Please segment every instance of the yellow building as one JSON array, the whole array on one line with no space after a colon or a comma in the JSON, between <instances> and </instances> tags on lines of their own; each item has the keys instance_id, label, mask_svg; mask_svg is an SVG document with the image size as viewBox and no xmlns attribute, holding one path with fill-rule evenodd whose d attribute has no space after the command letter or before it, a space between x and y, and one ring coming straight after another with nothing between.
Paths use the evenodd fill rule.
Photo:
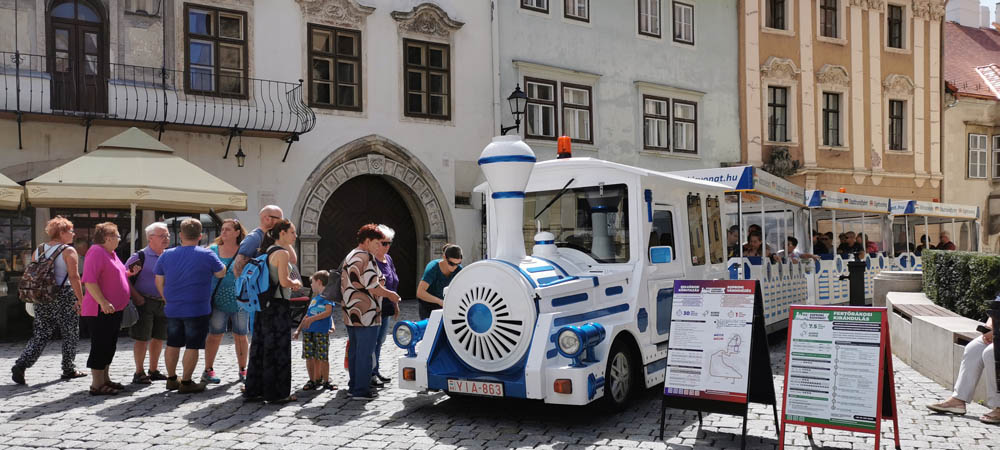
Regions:
<instances>
[{"instance_id":1,"label":"yellow building","mask_svg":"<svg viewBox=\"0 0 1000 450\"><path fill-rule=\"evenodd\" d=\"M740 60L742 155L743 161L758 166L771 162L771 153L786 147L792 161L798 161L798 168L789 179L810 189L836 190L844 186L851 193L924 200L939 198L942 175L941 146L941 34L945 0L740 0L741 51Z\"/></svg>"}]
</instances>

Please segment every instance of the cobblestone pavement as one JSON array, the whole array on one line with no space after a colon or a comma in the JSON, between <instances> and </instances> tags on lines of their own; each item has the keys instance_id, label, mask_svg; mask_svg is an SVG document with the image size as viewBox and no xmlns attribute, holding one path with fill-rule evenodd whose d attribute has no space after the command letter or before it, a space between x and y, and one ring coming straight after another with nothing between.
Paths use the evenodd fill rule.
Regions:
<instances>
[{"instance_id":1,"label":"cobblestone pavement","mask_svg":"<svg viewBox=\"0 0 1000 450\"><path fill-rule=\"evenodd\" d=\"M470 399L451 399L443 393L419 394L389 386L374 402L347 401L345 391L298 392L299 402L282 406L242 403L231 337L225 338L215 369L224 381L201 394L187 395L164 391L163 381L142 387L127 385L127 392L113 397L88 396L89 378L59 382L59 343L50 344L41 360L27 372L28 386L13 385L8 372L24 343L0 344L0 448L39 447L136 449L235 448L323 448L424 449L473 448L661 448L684 449L739 448L740 418L708 414L699 432L696 413L668 409L665 442L657 441L659 402L657 389L650 389L626 412L611 415L596 408L557 407L529 401ZM970 405L968 416L930 415L923 405L947 396L950 392L895 360L902 447L970 450L998 448L998 428L980 423L976 418L988 410L980 405ZM873 448L874 436L814 428L814 446L805 436L804 427L790 426L786 439L788 449ZM749 418L747 448L774 449L778 447L771 407L753 404ZM331 343L332 381L345 388L348 378L342 367L346 334L340 325ZM130 338L121 338L112 370L113 379L127 384L133 369ZM780 396L784 359L784 339L771 345L775 388ZM300 386L307 380L300 342L293 342L293 386ZM394 377L399 350L389 341L382 356L383 372ZM84 369L89 342L81 341L77 366ZM404 317L416 317L414 302L405 302ZM881 448L892 449L891 432L885 432Z\"/></svg>"}]
</instances>

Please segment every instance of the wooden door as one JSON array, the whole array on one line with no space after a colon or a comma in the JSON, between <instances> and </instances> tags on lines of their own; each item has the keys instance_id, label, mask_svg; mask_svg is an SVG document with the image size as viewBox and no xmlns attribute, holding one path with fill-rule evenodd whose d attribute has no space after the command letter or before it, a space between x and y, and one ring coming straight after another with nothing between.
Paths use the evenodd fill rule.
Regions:
<instances>
[{"instance_id":1,"label":"wooden door","mask_svg":"<svg viewBox=\"0 0 1000 450\"><path fill-rule=\"evenodd\" d=\"M60 2L51 9L49 20L49 59L48 68L52 78L51 97L51 109L56 110L95 113L107 113L107 77L108 65L107 56L108 52L103 17L99 6L80 0Z\"/></svg>"},{"instance_id":2,"label":"wooden door","mask_svg":"<svg viewBox=\"0 0 1000 450\"><path fill-rule=\"evenodd\" d=\"M366 223L384 224L395 230L396 234L389 252L401 281L397 292L404 298L415 298L416 285L418 281L418 269L422 269L428 261L417 261L417 236L411 211L399 192L381 176L365 175L351 179L340 186L327 201L320 218L319 229L318 261L320 269L337 268L349 251L357 246L356 235L358 229Z\"/></svg>"}]
</instances>

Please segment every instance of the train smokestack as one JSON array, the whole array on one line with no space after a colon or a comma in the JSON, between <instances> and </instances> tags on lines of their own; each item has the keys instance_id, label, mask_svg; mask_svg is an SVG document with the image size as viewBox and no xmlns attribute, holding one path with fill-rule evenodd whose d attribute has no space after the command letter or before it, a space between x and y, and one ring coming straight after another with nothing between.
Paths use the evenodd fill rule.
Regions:
<instances>
[{"instance_id":1,"label":"train smokestack","mask_svg":"<svg viewBox=\"0 0 1000 450\"><path fill-rule=\"evenodd\" d=\"M517 136L496 136L482 152L478 162L490 186L495 215L490 219L496 221L498 234L494 258L517 264L526 257L525 246L522 228L523 224L523 208L526 186L537 158L530 147Z\"/></svg>"}]
</instances>

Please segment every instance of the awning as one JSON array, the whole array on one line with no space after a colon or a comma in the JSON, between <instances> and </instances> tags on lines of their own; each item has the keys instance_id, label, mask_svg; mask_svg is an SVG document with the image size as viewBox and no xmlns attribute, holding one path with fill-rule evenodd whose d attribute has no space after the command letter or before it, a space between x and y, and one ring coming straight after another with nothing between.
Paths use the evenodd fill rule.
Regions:
<instances>
[{"instance_id":1,"label":"awning","mask_svg":"<svg viewBox=\"0 0 1000 450\"><path fill-rule=\"evenodd\" d=\"M23 200L24 188L14 181L0 173L0 209L4 209L17 210L21 205Z\"/></svg>"},{"instance_id":2,"label":"awning","mask_svg":"<svg viewBox=\"0 0 1000 450\"><path fill-rule=\"evenodd\" d=\"M247 195L242 191L182 158L173 155L173 150L142 131L134 127L98 145L97 150L73 160L26 183L28 203L36 207L98 208L129 208L181 212L206 212L211 208L217 211L245 211L247 207Z\"/></svg>"}]
</instances>

